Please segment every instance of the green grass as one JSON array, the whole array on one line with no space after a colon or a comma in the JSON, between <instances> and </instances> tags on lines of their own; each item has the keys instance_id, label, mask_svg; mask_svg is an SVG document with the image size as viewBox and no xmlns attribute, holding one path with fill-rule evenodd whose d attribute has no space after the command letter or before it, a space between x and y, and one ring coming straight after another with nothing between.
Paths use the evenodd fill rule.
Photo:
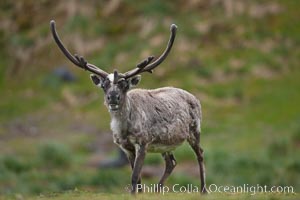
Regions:
<instances>
[{"instance_id":1,"label":"green grass","mask_svg":"<svg viewBox=\"0 0 300 200\"><path fill-rule=\"evenodd\" d=\"M44 195L41 195L37 197L30 197L30 199L45 200L51 199L56 200L73 199L77 200L86 199L95 199L95 200L99 199L103 200L110 199L110 200L119 199L127 200L134 199L141 199L145 200L160 199L182 199L195 200L200 198L205 200L218 199L228 199L232 200L241 199L269 200L275 200L284 199L291 200L298 199L300 195L292 194L263 194L261 193L253 195L247 194L212 194L201 196L199 194L195 193L183 194L185 193L176 193L156 194L138 194L135 196L128 194L119 194L99 193L95 193L80 191L69 191L62 194L60 193L56 193ZM22 197L22 195L16 195L15 197L11 197L11 199L18 198Z\"/></svg>"}]
</instances>

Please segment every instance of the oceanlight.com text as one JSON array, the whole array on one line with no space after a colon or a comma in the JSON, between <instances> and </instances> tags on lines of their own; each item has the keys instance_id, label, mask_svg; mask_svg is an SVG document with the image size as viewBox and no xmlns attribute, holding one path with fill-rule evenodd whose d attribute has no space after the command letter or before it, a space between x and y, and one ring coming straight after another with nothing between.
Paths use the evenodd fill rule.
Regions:
<instances>
[{"instance_id":1,"label":"oceanlight.com text","mask_svg":"<svg viewBox=\"0 0 300 200\"><path fill-rule=\"evenodd\" d=\"M257 194L258 193L294 193L294 189L293 186L271 186L256 184L258 185L253 185L245 184L238 186L229 185L221 186L223 185L210 184L207 189L209 193L247 193L253 195Z\"/></svg>"}]
</instances>

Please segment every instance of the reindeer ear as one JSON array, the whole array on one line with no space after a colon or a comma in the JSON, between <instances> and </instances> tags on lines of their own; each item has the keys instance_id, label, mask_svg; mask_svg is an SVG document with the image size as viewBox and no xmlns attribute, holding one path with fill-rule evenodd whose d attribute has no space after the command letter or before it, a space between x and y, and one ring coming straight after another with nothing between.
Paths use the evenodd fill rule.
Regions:
<instances>
[{"instance_id":1,"label":"reindeer ear","mask_svg":"<svg viewBox=\"0 0 300 200\"><path fill-rule=\"evenodd\" d=\"M134 86L138 85L141 79L141 75L137 75L129 79L129 83L131 87Z\"/></svg>"},{"instance_id":2,"label":"reindeer ear","mask_svg":"<svg viewBox=\"0 0 300 200\"><path fill-rule=\"evenodd\" d=\"M92 81L95 85L100 86L102 84L103 80L104 79L96 75L92 74L91 73L90 77Z\"/></svg>"}]
</instances>

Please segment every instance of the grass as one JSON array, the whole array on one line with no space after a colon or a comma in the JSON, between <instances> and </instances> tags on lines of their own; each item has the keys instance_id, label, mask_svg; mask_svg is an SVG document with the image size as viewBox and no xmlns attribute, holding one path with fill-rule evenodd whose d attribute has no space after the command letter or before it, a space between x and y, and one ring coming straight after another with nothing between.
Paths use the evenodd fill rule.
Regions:
<instances>
[{"instance_id":1,"label":"grass","mask_svg":"<svg viewBox=\"0 0 300 200\"><path fill-rule=\"evenodd\" d=\"M46 195L42 195L37 197L32 197L29 199L34 199L43 200L52 199L56 200L73 199L77 200L84 199L95 199L95 200L99 199L103 200L110 199L122 199L126 200L135 199L141 199L145 200L150 199L162 199L160 198L167 199L185 199L192 200L201 198L205 200L218 199L228 199L232 200L239 199L244 199L267 200L275 200L284 199L293 200L299 198L299 195L293 194L265 194L261 193L253 195L247 194L212 194L201 196L199 194L191 193L186 194L182 193L167 193L163 195L161 194L139 194L135 196L128 194L119 194L99 193L95 193L80 191L69 191L62 194L56 193ZM16 195L15 198L22 198L22 195ZM11 198L14 199L14 197Z\"/></svg>"}]
</instances>

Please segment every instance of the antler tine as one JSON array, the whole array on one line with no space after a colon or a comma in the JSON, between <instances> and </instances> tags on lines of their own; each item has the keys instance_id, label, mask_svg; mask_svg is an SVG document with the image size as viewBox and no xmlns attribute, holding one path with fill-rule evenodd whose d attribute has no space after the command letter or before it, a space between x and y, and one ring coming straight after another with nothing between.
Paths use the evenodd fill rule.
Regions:
<instances>
[{"instance_id":1,"label":"antler tine","mask_svg":"<svg viewBox=\"0 0 300 200\"><path fill-rule=\"evenodd\" d=\"M172 24L170 28L171 33L170 36L167 46L165 50L160 57L153 62L152 61L154 57L152 56L149 57L137 65L137 68L127 72L123 75L126 79L134 76L141 73L146 72L152 73L153 69L162 63L166 58L170 52L172 48L176 36L177 26L174 24Z\"/></svg>"},{"instance_id":2,"label":"antler tine","mask_svg":"<svg viewBox=\"0 0 300 200\"><path fill-rule=\"evenodd\" d=\"M55 21L51 19L50 24L50 28L54 39L56 43L62 52L72 63L81 68L89 71L102 77L106 77L108 74L108 73L89 63L81 56L78 56L76 53L74 56L65 48L58 35L56 31L55 25Z\"/></svg>"},{"instance_id":3,"label":"antler tine","mask_svg":"<svg viewBox=\"0 0 300 200\"><path fill-rule=\"evenodd\" d=\"M176 35L177 27L175 24L172 24L170 28L171 34L168 42L167 47L161 56L156 60L152 63L151 63L147 66L146 66L144 70L147 71L151 71L160 64L164 61L170 52L172 48Z\"/></svg>"},{"instance_id":4,"label":"antler tine","mask_svg":"<svg viewBox=\"0 0 300 200\"><path fill-rule=\"evenodd\" d=\"M146 67L149 63L151 63L154 58L154 56L149 56L149 57L145 59L141 62L139 64L138 63L136 67L138 68L142 68Z\"/></svg>"}]
</instances>

